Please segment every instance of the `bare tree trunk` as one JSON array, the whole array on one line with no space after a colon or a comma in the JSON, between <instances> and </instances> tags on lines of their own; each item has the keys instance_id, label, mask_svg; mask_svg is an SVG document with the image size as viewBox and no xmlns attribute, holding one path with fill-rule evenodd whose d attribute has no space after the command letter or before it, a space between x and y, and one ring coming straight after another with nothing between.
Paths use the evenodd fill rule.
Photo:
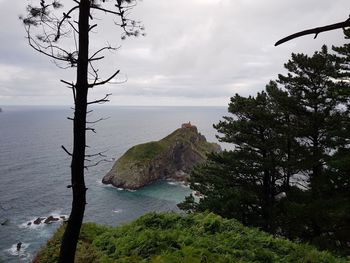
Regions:
<instances>
[{"instance_id":1,"label":"bare tree trunk","mask_svg":"<svg viewBox=\"0 0 350 263\"><path fill-rule=\"evenodd\" d=\"M90 4L90 0L81 0L79 8L79 51L77 67L77 76L76 89L75 106L73 130L73 148L71 168L71 181L73 194L72 207L71 212L62 241L61 246L59 260L60 263L73 263L75 255L76 247L84 214L86 202L86 188L84 178L84 165L86 142L86 118L87 106L88 84L88 65L89 43L89 24Z\"/></svg>"}]
</instances>

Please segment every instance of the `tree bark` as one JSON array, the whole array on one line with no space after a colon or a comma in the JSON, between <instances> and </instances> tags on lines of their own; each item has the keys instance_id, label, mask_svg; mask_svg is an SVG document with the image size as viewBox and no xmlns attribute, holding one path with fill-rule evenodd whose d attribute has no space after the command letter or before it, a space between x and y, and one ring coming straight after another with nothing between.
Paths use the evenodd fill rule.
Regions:
<instances>
[{"instance_id":1,"label":"tree bark","mask_svg":"<svg viewBox=\"0 0 350 263\"><path fill-rule=\"evenodd\" d=\"M88 84L88 65L89 43L89 26L90 4L90 0L81 0L79 7L79 19L78 23L79 33L79 51L77 67L77 78L75 88L76 88L75 107L73 126L73 149L71 167L71 182L73 194L72 207L71 212L62 241L59 258L59 263L73 263L77 244L85 210L86 200L86 188L84 178L84 166L86 142L86 118L87 106Z\"/></svg>"}]
</instances>

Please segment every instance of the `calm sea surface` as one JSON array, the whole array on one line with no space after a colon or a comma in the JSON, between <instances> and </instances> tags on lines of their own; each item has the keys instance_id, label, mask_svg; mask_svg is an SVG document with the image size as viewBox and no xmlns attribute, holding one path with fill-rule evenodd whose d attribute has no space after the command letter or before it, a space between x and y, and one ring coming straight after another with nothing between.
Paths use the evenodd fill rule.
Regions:
<instances>
[{"instance_id":1,"label":"calm sea surface","mask_svg":"<svg viewBox=\"0 0 350 263\"><path fill-rule=\"evenodd\" d=\"M70 150L72 139L72 123L66 117L72 117L72 110L68 107L4 107L0 115L0 222L5 224L0 226L0 260L7 262L29 262L33 255L46 241L60 223L27 226L28 222L40 217L68 215L70 211L71 197L71 190L65 187L70 184L70 158L61 148L61 144ZM128 148L134 145L163 138L185 122L191 121L208 140L217 142L212 124L218 122L227 111L225 107L120 107L105 106L96 108L89 115L89 120L93 121L102 117L108 119L92 125L98 133L88 135L88 152L92 153L105 151L109 159L119 158ZM109 170L114 162L107 162L91 168L86 172L87 195L88 203L85 214L85 221L91 221L103 224L116 225L132 220L149 211L177 211L176 204L184 199L191 190L181 185L170 182L159 182L133 192L121 190L101 184L101 179ZM23 243L20 253L16 252L16 245L19 241Z\"/></svg>"}]
</instances>

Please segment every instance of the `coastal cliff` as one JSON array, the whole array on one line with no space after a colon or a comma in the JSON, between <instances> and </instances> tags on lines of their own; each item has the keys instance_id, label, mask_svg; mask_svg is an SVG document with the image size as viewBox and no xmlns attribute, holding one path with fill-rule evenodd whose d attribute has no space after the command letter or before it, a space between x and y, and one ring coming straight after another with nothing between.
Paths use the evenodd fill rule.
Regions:
<instances>
[{"instance_id":1,"label":"coastal cliff","mask_svg":"<svg viewBox=\"0 0 350 263\"><path fill-rule=\"evenodd\" d=\"M217 144L207 142L205 137L198 132L197 127L189 123L185 123L178 129L166 137L160 140L134 146L128 150L125 154L118 159L111 170L101 181L105 184L111 184L114 186L129 189L136 189L146 185L154 181L162 179L185 180L194 165L204 162L208 153L221 151L221 147Z\"/></svg>"}]
</instances>

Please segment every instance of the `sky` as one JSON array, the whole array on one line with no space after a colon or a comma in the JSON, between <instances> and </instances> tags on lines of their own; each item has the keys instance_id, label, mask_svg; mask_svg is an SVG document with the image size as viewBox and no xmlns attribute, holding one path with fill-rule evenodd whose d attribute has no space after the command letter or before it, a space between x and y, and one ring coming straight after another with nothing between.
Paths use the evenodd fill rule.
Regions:
<instances>
[{"instance_id":1,"label":"sky","mask_svg":"<svg viewBox=\"0 0 350 263\"><path fill-rule=\"evenodd\" d=\"M341 30L323 33L315 39L311 35L296 39L274 48L274 43L281 38L301 30L343 21L350 16L350 0L344 0L178 0L144 0L139 2L130 13L130 18L142 21L146 33L144 37L121 39L121 31L113 24L113 18L103 13L95 13L95 20L99 25L91 35L91 51L107 43L121 47L115 53L106 53L106 59L98 65L101 77L107 77L120 68L120 73L112 84L97 87L90 91L89 98L93 100L103 97L106 93L112 93L109 105L178 106L226 106L233 95L237 93L243 96L253 95L262 90L271 79L275 79L279 73L286 73L282 65L288 61L292 52L311 54L325 44L330 46L344 43L343 35ZM25 13L26 4L41 2L32 0L0 0L0 107L4 105L71 105L73 101L71 92L59 79L71 82L75 80L75 70L58 68L51 60L30 48L25 37L25 30L17 16ZM60 1L67 7L74 1L64 0Z\"/></svg>"}]
</instances>

